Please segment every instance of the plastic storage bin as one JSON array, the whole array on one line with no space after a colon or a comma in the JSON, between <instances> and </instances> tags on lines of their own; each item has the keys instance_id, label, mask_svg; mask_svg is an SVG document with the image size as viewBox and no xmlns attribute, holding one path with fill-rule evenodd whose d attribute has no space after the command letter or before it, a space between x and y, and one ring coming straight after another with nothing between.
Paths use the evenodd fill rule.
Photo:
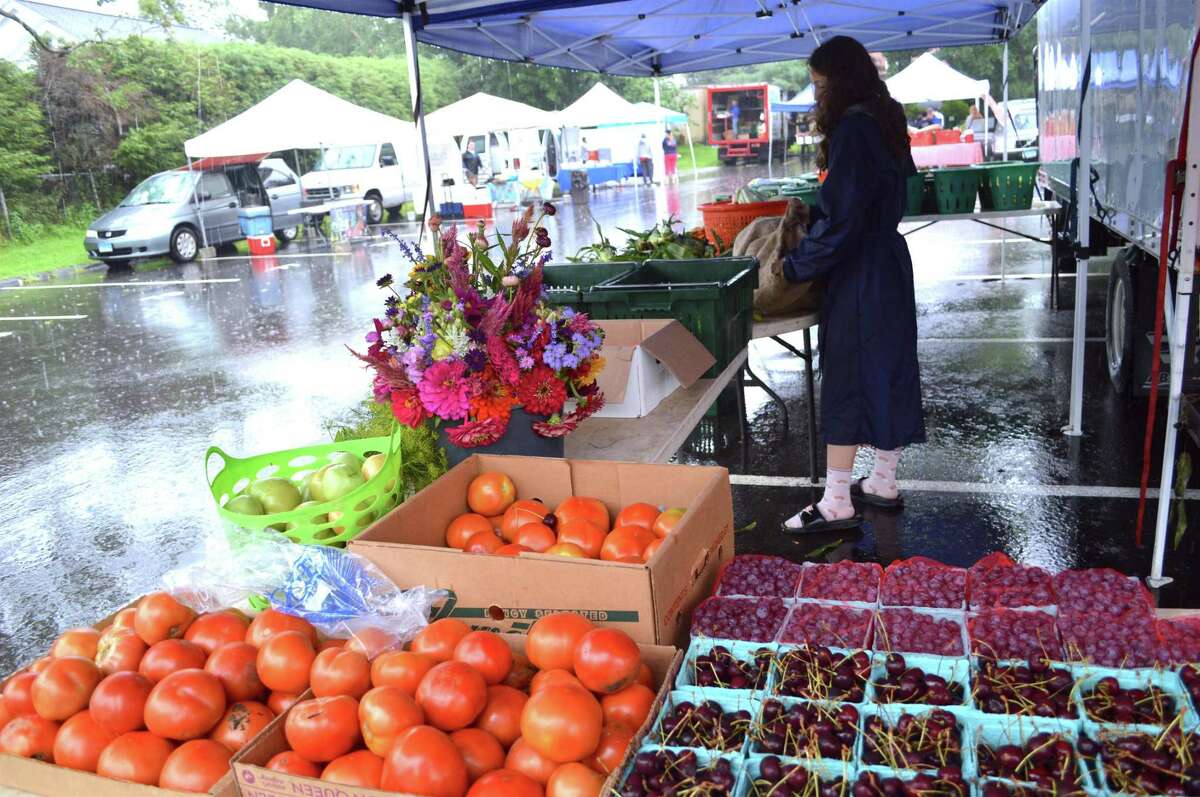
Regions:
<instances>
[{"instance_id":1,"label":"plastic storage bin","mask_svg":"<svg viewBox=\"0 0 1200 797\"><path fill-rule=\"evenodd\" d=\"M982 171L975 168L949 168L933 171L937 203L937 211L942 214L955 214L970 213L974 211L979 188Z\"/></svg>"},{"instance_id":2,"label":"plastic storage bin","mask_svg":"<svg viewBox=\"0 0 1200 797\"><path fill-rule=\"evenodd\" d=\"M632 263L577 263L575 264L549 264L543 270L543 286L546 292L548 303L555 306L570 306L582 309L584 294L588 292L596 285L628 274L634 268Z\"/></svg>"},{"instance_id":3,"label":"plastic storage bin","mask_svg":"<svg viewBox=\"0 0 1200 797\"><path fill-rule=\"evenodd\" d=\"M672 318L679 320L716 358L716 364L704 376L715 377L747 346L752 336L754 291L758 284L758 263L752 258L716 258L704 260L647 261L628 274L603 282L592 289L584 298L590 316L597 319Z\"/></svg>"},{"instance_id":4,"label":"plastic storage bin","mask_svg":"<svg viewBox=\"0 0 1200 797\"><path fill-rule=\"evenodd\" d=\"M717 202L703 205L699 208L702 214L704 227L711 243L723 249L731 249L738 233L756 219L762 217L783 216L787 208L787 200L772 200L763 202L743 203Z\"/></svg>"},{"instance_id":5,"label":"plastic storage bin","mask_svg":"<svg viewBox=\"0 0 1200 797\"><path fill-rule=\"evenodd\" d=\"M268 236L273 234L271 210L266 206L250 206L239 209L238 214L240 228L243 236L248 238L254 236Z\"/></svg>"},{"instance_id":6,"label":"plastic storage bin","mask_svg":"<svg viewBox=\"0 0 1200 797\"><path fill-rule=\"evenodd\" d=\"M979 196L981 208L985 210L1025 210L1032 206L1033 192L1040 163L1000 163L977 167L980 174Z\"/></svg>"}]
</instances>

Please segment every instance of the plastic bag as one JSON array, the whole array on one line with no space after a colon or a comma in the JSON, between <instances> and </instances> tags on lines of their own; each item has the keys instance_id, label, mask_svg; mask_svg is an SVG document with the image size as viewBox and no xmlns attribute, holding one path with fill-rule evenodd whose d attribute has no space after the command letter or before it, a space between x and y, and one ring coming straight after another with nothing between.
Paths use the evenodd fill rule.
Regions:
<instances>
[{"instance_id":1,"label":"plastic bag","mask_svg":"<svg viewBox=\"0 0 1200 797\"><path fill-rule=\"evenodd\" d=\"M168 592L197 612L210 612L233 607L252 613L265 607L263 600L277 610L309 620L325 637L351 639L354 647L372 658L385 651L401 647L427 624L432 606L448 597L446 592L418 587L402 591L369 560L336 547L296 545L272 531L244 529L230 525L208 537L195 561L167 573L162 580Z\"/></svg>"}]
</instances>

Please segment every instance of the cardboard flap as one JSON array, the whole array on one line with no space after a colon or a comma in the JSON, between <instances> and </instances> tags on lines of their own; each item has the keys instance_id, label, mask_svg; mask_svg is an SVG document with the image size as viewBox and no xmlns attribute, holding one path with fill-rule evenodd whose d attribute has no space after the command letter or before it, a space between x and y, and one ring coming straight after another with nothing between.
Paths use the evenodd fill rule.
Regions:
<instances>
[{"instance_id":1,"label":"cardboard flap","mask_svg":"<svg viewBox=\"0 0 1200 797\"><path fill-rule=\"evenodd\" d=\"M624 401L636 348L636 343L628 345L621 343L613 345L606 341L601 350L607 364L596 379L608 403L619 404Z\"/></svg>"},{"instance_id":2,"label":"cardboard flap","mask_svg":"<svg viewBox=\"0 0 1200 797\"><path fill-rule=\"evenodd\" d=\"M678 321L670 321L645 338L642 343L642 348L665 366L684 388L690 387L707 371L716 363L715 357Z\"/></svg>"}]
</instances>

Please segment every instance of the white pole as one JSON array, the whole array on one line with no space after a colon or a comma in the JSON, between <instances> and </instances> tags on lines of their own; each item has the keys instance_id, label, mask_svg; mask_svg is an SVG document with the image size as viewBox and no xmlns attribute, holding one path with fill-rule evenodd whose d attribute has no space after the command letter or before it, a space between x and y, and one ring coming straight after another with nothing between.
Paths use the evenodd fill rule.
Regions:
<instances>
[{"instance_id":1,"label":"white pole","mask_svg":"<svg viewBox=\"0 0 1200 797\"><path fill-rule=\"evenodd\" d=\"M1090 75L1091 43L1091 0L1080 0L1080 62L1081 66L1079 135L1080 143L1079 165L1076 182L1076 202L1078 237L1082 253L1077 259L1075 290L1074 319L1069 422L1063 433L1069 436L1082 436L1082 412L1085 354L1085 335L1089 261L1086 252L1090 242L1090 184L1092 137L1092 114L1088 88L1083 82L1083 75Z\"/></svg>"},{"instance_id":2,"label":"white pole","mask_svg":"<svg viewBox=\"0 0 1200 797\"><path fill-rule=\"evenodd\" d=\"M432 200L431 170L422 99L417 46L411 12L405 10L402 15L403 32L405 43L413 117L424 164L425 194L419 207L414 196L414 208L423 222L428 219L427 211L431 210ZM426 224L422 223L418 235L418 242L422 241Z\"/></svg>"},{"instance_id":3,"label":"white pole","mask_svg":"<svg viewBox=\"0 0 1200 797\"><path fill-rule=\"evenodd\" d=\"M204 213L203 212L203 206L197 192L197 181L192 166L192 160L190 156L187 156L188 164L188 171L192 189L193 202L195 203L198 222L200 229L203 247L207 249L208 245Z\"/></svg>"},{"instance_id":4,"label":"white pole","mask_svg":"<svg viewBox=\"0 0 1200 797\"><path fill-rule=\"evenodd\" d=\"M773 113L770 109L768 99L768 108L765 117L768 135L768 177L773 177L773 137L772 133L773 123Z\"/></svg>"},{"instance_id":5,"label":"white pole","mask_svg":"<svg viewBox=\"0 0 1200 797\"><path fill-rule=\"evenodd\" d=\"M654 104L657 106L661 106L661 89L658 77L652 78L654 94Z\"/></svg>"},{"instance_id":6,"label":"white pole","mask_svg":"<svg viewBox=\"0 0 1200 797\"><path fill-rule=\"evenodd\" d=\"M989 145L995 133L989 135L988 131L989 109L986 97L983 103L984 107L983 144L983 157L985 161L987 160Z\"/></svg>"},{"instance_id":7,"label":"white pole","mask_svg":"<svg viewBox=\"0 0 1200 797\"><path fill-rule=\"evenodd\" d=\"M1002 91L1003 105L1005 116L1004 122L1005 126L1005 134L1004 145L1002 153L1002 161L1008 161L1009 138L1010 132L1015 134L1015 130L1010 131L1008 126L1012 119L1012 116L1008 108L1009 96L1008 74L1009 66L1009 43L1006 37L1003 47L1002 72Z\"/></svg>"},{"instance_id":8,"label":"white pole","mask_svg":"<svg viewBox=\"0 0 1200 797\"><path fill-rule=\"evenodd\" d=\"M1194 271L1196 267L1193 254L1198 243L1197 222L1200 218L1200 201L1196 198L1200 192L1200 124L1189 124L1186 154L1185 190L1181 213L1180 257L1177 270L1173 320L1169 330L1170 372L1167 415L1165 421L1165 434L1151 571L1148 582L1151 587L1160 587L1173 580L1163 575L1173 482L1174 462L1177 448L1178 424L1181 405L1183 374L1185 365ZM1190 118L1195 120L1200 104L1200 82L1193 81L1189 101L1192 112ZM1195 75L1196 62L1191 66Z\"/></svg>"},{"instance_id":9,"label":"white pole","mask_svg":"<svg viewBox=\"0 0 1200 797\"><path fill-rule=\"evenodd\" d=\"M690 131L690 119L684 125L687 138L692 166L693 176L694 183L698 181L698 170L692 137Z\"/></svg>"}]
</instances>

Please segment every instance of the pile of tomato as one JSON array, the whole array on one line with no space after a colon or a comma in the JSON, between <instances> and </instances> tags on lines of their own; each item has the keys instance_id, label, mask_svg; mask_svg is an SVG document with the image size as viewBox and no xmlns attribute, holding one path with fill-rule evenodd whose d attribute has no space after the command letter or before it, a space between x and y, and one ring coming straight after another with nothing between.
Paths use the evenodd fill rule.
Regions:
<instances>
[{"instance_id":1,"label":"pile of tomato","mask_svg":"<svg viewBox=\"0 0 1200 797\"><path fill-rule=\"evenodd\" d=\"M517 556L523 553L538 553L630 563L644 563L652 557L686 512L684 508L661 509L651 504L639 502L623 507L611 521L607 506L596 498L571 496L552 509L538 499L518 499L516 488L506 473L488 472L476 477L469 486L467 500L470 511L455 518L446 529L446 545L470 553Z\"/></svg>"},{"instance_id":2,"label":"pile of tomato","mask_svg":"<svg viewBox=\"0 0 1200 797\"><path fill-rule=\"evenodd\" d=\"M305 620L268 609L252 620L233 610L199 615L164 592L147 595L133 608L123 609L103 632L90 628L67 629L53 644L48 655L6 681L0 701L0 753L28 757L114 779L193 792L206 792L229 770L229 759L280 713L286 711L309 685L310 672L328 669L345 641L318 642L316 630Z\"/></svg>"},{"instance_id":3,"label":"pile of tomato","mask_svg":"<svg viewBox=\"0 0 1200 797\"><path fill-rule=\"evenodd\" d=\"M385 652L370 662L345 654L335 662L335 672L319 676L315 665L310 678L315 697L295 704L284 723L289 748L265 764L270 769L352 785L437 797L598 797L606 775L619 766L636 732L648 716L655 698L651 673L632 638L617 629L597 628L580 615L564 613L543 617L530 630L523 654L514 652L501 636L488 631L472 631L463 621L442 618L423 629L406 650Z\"/></svg>"}]
</instances>

